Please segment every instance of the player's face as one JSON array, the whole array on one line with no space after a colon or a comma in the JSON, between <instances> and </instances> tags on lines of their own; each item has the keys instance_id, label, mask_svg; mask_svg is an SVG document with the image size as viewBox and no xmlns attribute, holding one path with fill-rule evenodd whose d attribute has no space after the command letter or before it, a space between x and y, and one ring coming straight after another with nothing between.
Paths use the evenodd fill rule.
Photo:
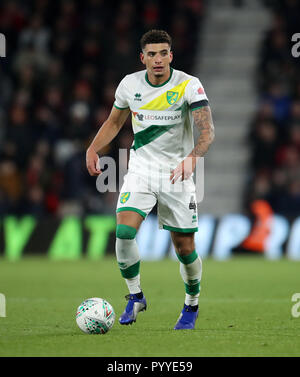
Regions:
<instances>
[{"instance_id":1,"label":"player's face","mask_svg":"<svg viewBox=\"0 0 300 377\"><path fill-rule=\"evenodd\" d=\"M140 56L142 62L146 67L148 74L155 77L160 77L164 76L169 75L170 69L170 63L172 62L173 56L168 43L159 43L155 44L147 44L144 49Z\"/></svg>"}]
</instances>

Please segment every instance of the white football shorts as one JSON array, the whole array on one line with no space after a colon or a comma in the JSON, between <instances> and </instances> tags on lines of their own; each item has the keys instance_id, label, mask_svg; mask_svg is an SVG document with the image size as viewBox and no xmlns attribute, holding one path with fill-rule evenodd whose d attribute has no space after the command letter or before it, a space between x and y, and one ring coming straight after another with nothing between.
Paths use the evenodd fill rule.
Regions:
<instances>
[{"instance_id":1,"label":"white football shorts","mask_svg":"<svg viewBox=\"0 0 300 377\"><path fill-rule=\"evenodd\" d=\"M176 232L189 233L198 232L198 219L195 186L192 176L187 180L182 181L178 180L172 185L168 174L160 177L138 175L130 170L124 177L124 181L119 196L116 212L127 211L134 211L138 213L145 219L157 202L157 207L159 224L159 228Z\"/></svg>"}]
</instances>

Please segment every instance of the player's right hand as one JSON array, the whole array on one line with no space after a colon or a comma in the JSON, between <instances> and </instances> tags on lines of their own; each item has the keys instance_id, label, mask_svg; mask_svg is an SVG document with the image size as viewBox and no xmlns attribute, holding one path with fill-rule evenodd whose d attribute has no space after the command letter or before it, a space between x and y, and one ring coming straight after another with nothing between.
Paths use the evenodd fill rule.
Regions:
<instances>
[{"instance_id":1,"label":"player's right hand","mask_svg":"<svg viewBox=\"0 0 300 377\"><path fill-rule=\"evenodd\" d=\"M93 176L97 176L101 174L100 166L99 161L99 157L97 153L92 148L88 148L86 154L86 163L87 169L90 175Z\"/></svg>"}]
</instances>

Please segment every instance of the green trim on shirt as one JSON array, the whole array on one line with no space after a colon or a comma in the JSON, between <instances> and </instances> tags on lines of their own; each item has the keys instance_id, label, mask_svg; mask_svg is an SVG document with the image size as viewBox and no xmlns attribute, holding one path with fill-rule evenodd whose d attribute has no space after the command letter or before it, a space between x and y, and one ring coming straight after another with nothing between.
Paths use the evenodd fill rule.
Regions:
<instances>
[{"instance_id":1,"label":"green trim on shirt","mask_svg":"<svg viewBox=\"0 0 300 377\"><path fill-rule=\"evenodd\" d=\"M148 144L159 137L160 136L165 133L171 128L177 125L178 124L172 124L170 125L163 126L159 125L152 125L145 129L145 130L138 132L134 134L134 142L133 149L136 150L141 147L142 147L147 144Z\"/></svg>"},{"instance_id":2,"label":"green trim on shirt","mask_svg":"<svg viewBox=\"0 0 300 377\"><path fill-rule=\"evenodd\" d=\"M145 78L146 82L151 86L154 87L159 88L157 87L161 87L168 83L171 79L173 73L173 69L174 68L170 67L170 75L168 79L163 83L159 85L155 85L153 84L149 81L147 72L146 71Z\"/></svg>"},{"instance_id":3,"label":"green trim on shirt","mask_svg":"<svg viewBox=\"0 0 300 377\"><path fill-rule=\"evenodd\" d=\"M128 108L130 107L123 108L116 106L118 105L113 104L114 107L120 110L130 109Z\"/></svg>"}]
</instances>

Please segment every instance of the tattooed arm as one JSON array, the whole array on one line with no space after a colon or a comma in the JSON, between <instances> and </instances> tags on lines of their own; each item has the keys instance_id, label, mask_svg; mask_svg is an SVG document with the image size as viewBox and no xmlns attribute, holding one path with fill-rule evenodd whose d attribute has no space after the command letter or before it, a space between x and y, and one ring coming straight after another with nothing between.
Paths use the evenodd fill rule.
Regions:
<instances>
[{"instance_id":1,"label":"tattooed arm","mask_svg":"<svg viewBox=\"0 0 300 377\"><path fill-rule=\"evenodd\" d=\"M190 154L173 170L171 174L170 179L173 183L179 178L181 177L181 180L188 179L194 171L198 157L203 157L208 150L210 145L214 139L214 127L212 119L211 110L209 106L204 106L199 109L193 111L194 122L196 126L200 132L200 135L194 148Z\"/></svg>"},{"instance_id":2,"label":"tattooed arm","mask_svg":"<svg viewBox=\"0 0 300 377\"><path fill-rule=\"evenodd\" d=\"M214 139L214 127L212 119L211 110L209 106L205 106L201 108L193 111L193 115L195 124L199 131L200 131L200 135L195 146L193 150L189 156L192 157L203 157L208 150L210 145Z\"/></svg>"}]
</instances>

